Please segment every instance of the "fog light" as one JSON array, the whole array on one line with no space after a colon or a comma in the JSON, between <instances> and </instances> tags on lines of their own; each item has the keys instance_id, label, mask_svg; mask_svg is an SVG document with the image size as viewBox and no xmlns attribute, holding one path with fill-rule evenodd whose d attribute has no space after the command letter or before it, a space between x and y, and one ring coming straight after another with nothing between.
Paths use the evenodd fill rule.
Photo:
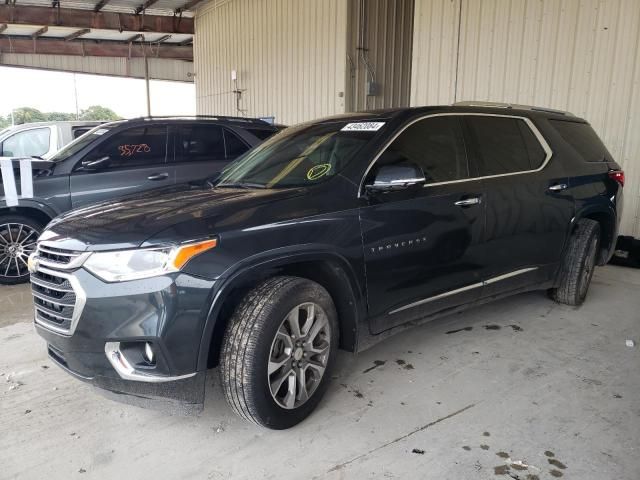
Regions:
<instances>
[{"instance_id":1,"label":"fog light","mask_svg":"<svg viewBox=\"0 0 640 480\"><path fill-rule=\"evenodd\" d=\"M145 343L144 354L145 359L148 363L153 364L155 359L154 352L151 343L146 342L148 343Z\"/></svg>"}]
</instances>

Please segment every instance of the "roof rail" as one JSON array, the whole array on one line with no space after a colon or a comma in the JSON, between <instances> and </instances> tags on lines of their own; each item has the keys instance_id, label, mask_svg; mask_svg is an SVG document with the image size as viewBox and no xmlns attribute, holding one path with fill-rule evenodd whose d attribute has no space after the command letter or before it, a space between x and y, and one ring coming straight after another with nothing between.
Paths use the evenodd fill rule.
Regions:
<instances>
[{"instance_id":1,"label":"roof rail","mask_svg":"<svg viewBox=\"0 0 640 480\"><path fill-rule=\"evenodd\" d=\"M471 101L463 101L459 102L456 102L451 105L456 106L478 107L491 108L496 108L513 109L537 111L569 116L575 116L572 112L565 111L543 107L499 102Z\"/></svg>"},{"instance_id":2,"label":"roof rail","mask_svg":"<svg viewBox=\"0 0 640 480\"><path fill-rule=\"evenodd\" d=\"M267 122L257 118L214 115L166 115L164 116L147 116L135 117L127 120L145 120L190 119L198 119L221 120L232 122L247 123L265 126L272 126Z\"/></svg>"}]
</instances>

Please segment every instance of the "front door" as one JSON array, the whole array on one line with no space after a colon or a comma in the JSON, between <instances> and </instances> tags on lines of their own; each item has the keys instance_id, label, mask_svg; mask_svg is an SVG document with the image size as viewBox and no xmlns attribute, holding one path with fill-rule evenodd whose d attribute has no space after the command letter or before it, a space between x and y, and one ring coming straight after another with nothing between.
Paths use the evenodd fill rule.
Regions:
<instances>
[{"instance_id":1,"label":"front door","mask_svg":"<svg viewBox=\"0 0 640 480\"><path fill-rule=\"evenodd\" d=\"M468 180L476 175L469 169L460 116L452 115L426 117L412 123L382 152L365 180L365 185L373 183L377 173L385 165L416 165L424 172L426 184L399 190L365 194L368 205L362 208L360 214L366 269L368 304L372 332L378 333L399 324L420 318L444 309L477 299L481 290L481 275L484 268L482 250L485 208L481 190L481 182Z\"/></svg>"},{"instance_id":2,"label":"front door","mask_svg":"<svg viewBox=\"0 0 640 480\"><path fill-rule=\"evenodd\" d=\"M175 181L175 167L167 164L167 148L168 138L166 125L152 125L154 126L137 127L117 132L93 149L75 168L70 180L71 200L73 208L155 188L173 185ZM86 166L91 162L98 162L92 166Z\"/></svg>"}]
</instances>

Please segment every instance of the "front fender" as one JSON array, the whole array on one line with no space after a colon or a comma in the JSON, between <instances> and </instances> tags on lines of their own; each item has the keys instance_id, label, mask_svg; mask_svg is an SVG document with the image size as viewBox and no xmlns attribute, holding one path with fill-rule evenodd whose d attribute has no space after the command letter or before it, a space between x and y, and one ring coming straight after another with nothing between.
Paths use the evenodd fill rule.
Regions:
<instances>
[{"instance_id":1,"label":"front fender","mask_svg":"<svg viewBox=\"0 0 640 480\"><path fill-rule=\"evenodd\" d=\"M364 283L351 262L342 255L326 246L310 245L297 245L294 251L291 247L279 248L274 250L263 252L240 262L223 273L217 280L211 295L211 303L205 323L199 349L198 362L198 371L203 370L207 368L210 349L214 335L221 335L225 332L218 323L219 317L224 304L234 290L244 285L252 285L264 277L285 267L304 262L327 262L338 269L337 275L342 277L342 290L348 299L348 303L353 306L353 320L349 320L347 334L353 336L354 350L360 321L366 317L366 298L364 288Z\"/></svg>"}]
</instances>

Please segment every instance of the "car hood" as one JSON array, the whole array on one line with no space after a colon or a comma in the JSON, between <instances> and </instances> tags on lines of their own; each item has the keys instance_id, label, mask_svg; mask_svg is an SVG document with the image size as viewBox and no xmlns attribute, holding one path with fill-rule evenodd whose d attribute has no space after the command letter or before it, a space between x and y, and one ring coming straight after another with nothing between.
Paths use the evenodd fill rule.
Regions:
<instances>
[{"instance_id":1,"label":"car hood","mask_svg":"<svg viewBox=\"0 0 640 480\"><path fill-rule=\"evenodd\" d=\"M167 230L174 232L179 224L189 227L176 230L183 232L177 237L168 237L175 241L189 240L199 236L203 233L200 227L204 224L210 228L241 211L254 210L261 205L268 203L269 208L279 202L303 195L306 189L279 189L205 188L186 185L170 188L153 190L114 201L105 202L71 211L54 219L40 237L40 241L56 242L56 247L78 251L90 250L94 251L141 247L148 240ZM195 224L199 228L192 228Z\"/></svg>"}]
</instances>

